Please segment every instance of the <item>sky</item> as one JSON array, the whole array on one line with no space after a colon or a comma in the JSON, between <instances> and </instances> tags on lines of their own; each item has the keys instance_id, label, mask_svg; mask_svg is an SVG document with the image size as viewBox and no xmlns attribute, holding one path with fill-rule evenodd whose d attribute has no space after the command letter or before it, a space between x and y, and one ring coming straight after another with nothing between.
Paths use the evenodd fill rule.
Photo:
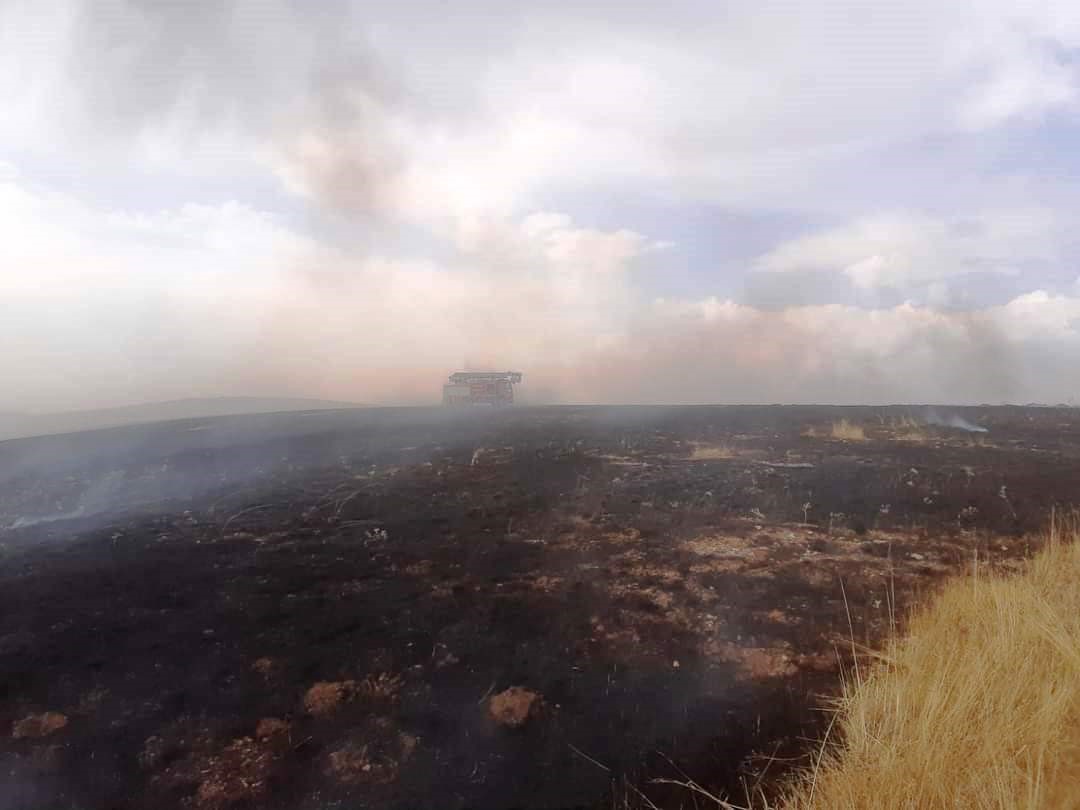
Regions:
<instances>
[{"instance_id":1,"label":"sky","mask_svg":"<svg viewBox=\"0 0 1080 810\"><path fill-rule=\"evenodd\" d=\"M42 412L211 396L299 396L384 404L437 403L445 376L456 369L515 369L526 374L520 398L533 402L1076 402L1080 394L1080 6L1074 2L714 2L585 2L269 0L0 0L0 411Z\"/></svg>"}]
</instances>

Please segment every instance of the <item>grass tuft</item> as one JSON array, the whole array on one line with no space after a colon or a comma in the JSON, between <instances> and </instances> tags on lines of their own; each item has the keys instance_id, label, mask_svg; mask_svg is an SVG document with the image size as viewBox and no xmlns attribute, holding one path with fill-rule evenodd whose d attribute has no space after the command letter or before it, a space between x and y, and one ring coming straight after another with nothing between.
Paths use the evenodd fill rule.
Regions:
<instances>
[{"instance_id":1,"label":"grass tuft","mask_svg":"<svg viewBox=\"0 0 1080 810\"><path fill-rule=\"evenodd\" d=\"M844 418L833 423L830 436L834 439L849 441L863 441L867 438L863 427Z\"/></svg>"},{"instance_id":2,"label":"grass tuft","mask_svg":"<svg viewBox=\"0 0 1080 810\"><path fill-rule=\"evenodd\" d=\"M1074 518L1051 526L1047 545L1022 574L1011 577L976 575L949 584L930 606L912 618L906 637L893 640L878 658L877 666L848 679L840 699L831 742L823 746L819 762L802 776L780 807L784 810L899 810L903 808L1080 808L1080 542L1080 523Z\"/></svg>"},{"instance_id":3,"label":"grass tuft","mask_svg":"<svg viewBox=\"0 0 1080 810\"><path fill-rule=\"evenodd\" d=\"M728 460L736 457L736 452L730 445L724 444L709 444L694 442L690 460Z\"/></svg>"},{"instance_id":4,"label":"grass tuft","mask_svg":"<svg viewBox=\"0 0 1080 810\"><path fill-rule=\"evenodd\" d=\"M911 429L897 434L893 437L897 441L915 443L925 443L931 438L925 431Z\"/></svg>"}]
</instances>

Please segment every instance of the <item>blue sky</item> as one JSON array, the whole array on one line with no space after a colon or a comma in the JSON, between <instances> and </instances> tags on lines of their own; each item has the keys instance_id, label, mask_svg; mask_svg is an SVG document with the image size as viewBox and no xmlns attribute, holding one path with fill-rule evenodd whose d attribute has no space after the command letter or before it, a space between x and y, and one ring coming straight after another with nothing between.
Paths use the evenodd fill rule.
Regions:
<instances>
[{"instance_id":1,"label":"blue sky","mask_svg":"<svg viewBox=\"0 0 1080 810\"><path fill-rule=\"evenodd\" d=\"M633 4L594 0L577 4L461 2L450 12L434 0L305 4L283 0L165 4L125 0L9 1L0 7L0 92L8 102L0 127L0 289L7 314L0 323L0 371L17 383L0 396L0 410L55 410L189 396L237 394L320 396L376 402L431 402L443 374L463 365L521 368L536 401L1062 401L1080 391L1079 210L1080 10L1072 3L790 2Z\"/></svg>"}]
</instances>

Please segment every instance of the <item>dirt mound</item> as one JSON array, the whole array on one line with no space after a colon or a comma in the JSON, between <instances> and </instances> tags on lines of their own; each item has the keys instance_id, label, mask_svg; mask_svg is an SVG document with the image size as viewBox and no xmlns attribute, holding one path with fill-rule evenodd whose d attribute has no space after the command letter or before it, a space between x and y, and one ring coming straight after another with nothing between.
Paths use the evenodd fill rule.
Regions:
<instances>
[{"instance_id":1,"label":"dirt mound","mask_svg":"<svg viewBox=\"0 0 1080 810\"><path fill-rule=\"evenodd\" d=\"M490 698L488 709L489 714L493 720L504 727L515 728L521 727L533 717L539 709L541 702L541 694L523 687L514 686Z\"/></svg>"},{"instance_id":2,"label":"dirt mound","mask_svg":"<svg viewBox=\"0 0 1080 810\"><path fill-rule=\"evenodd\" d=\"M333 713L342 703L352 699L356 692L356 682L352 680L335 682L318 682L308 689L303 700L305 710L310 714L316 716L325 716Z\"/></svg>"}]
</instances>

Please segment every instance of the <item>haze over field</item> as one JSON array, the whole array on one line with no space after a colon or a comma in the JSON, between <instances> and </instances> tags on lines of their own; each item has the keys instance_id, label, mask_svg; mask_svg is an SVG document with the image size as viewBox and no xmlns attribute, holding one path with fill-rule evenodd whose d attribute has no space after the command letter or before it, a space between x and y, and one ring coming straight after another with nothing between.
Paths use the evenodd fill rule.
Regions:
<instances>
[{"instance_id":1,"label":"haze over field","mask_svg":"<svg viewBox=\"0 0 1080 810\"><path fill-rule=\"evenodd\" d=\"M167 421L200 419L209 417L302 411L318 411L358 407L356 403L304 399L241 397L222 397L207 399L187 399L102 409L39 413L0 412L0 440L107 428L135 424Z\"/></svg>"},{"instance_id":2,"label":"haze over field","mask_svg":"<svg viewBox=\"0 0 1080 810\"><path fill-rule=\"evenodd\" d=\"M946 4L928 2L716 3L459 3L242 0L236 3L6 0L0 7L0 337L0 410L39 413L193 397L308 397L376 403L433 403L445 374L459 367L513 368L527 373L520 398L537 402L884 402L1071 401L1080 389L1079 196L1080 6L1074 2Z\"/></svg>"}]
</instances>

